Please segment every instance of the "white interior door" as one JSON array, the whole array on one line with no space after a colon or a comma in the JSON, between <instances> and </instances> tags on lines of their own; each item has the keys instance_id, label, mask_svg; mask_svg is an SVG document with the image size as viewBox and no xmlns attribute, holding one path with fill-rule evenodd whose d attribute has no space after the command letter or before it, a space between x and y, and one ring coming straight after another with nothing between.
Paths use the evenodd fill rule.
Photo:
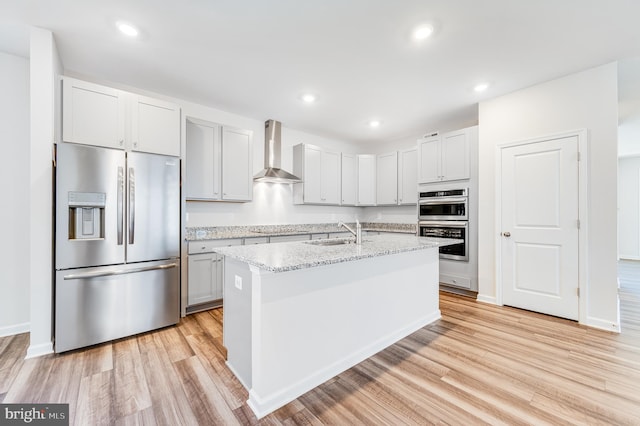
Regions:
<instances>
[{"instance_id":1,"label":"white interior door","mask_svg":"<svg viewBox=\"0 0 640 426\"><path fill-rule=\"evenodd\" d=\"M578 136L573 136L502 148L501 177L501 271L503 304L575 320L579 319L579 301L578 297L579 277L579 199Z\"/></svg>"}]
</instances>

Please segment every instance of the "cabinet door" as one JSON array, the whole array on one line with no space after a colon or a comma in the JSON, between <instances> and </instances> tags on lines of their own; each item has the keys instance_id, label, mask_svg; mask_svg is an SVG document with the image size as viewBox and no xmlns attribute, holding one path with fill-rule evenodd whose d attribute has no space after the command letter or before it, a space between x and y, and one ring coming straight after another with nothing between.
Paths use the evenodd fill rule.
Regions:
<instances>
[{"instance_id":1,"label":"cabinet door","mask_svg":"<svg viewBox=\"0 0 640 426\"><path fill-rule=\"evenodd\" d=\"M223 257L215 253L208 253L204 254L188 255L188 305L195 305L208 302L222 298L222 261Z\"/></svg>"},{"instance_id":2,"label":"cabinet door","mask_svg":"<svg viewBox=\"0 0 640 426\"><path fill-rule=\"evenodd\" d=\"M322 156L321 194L321 199L322 203L340 205L340 153L336 152L323 151Z\"/></svg>"},{"instance_id":3,"label":"cabinet door","mask_svg":"<svg viewBox=\"0 0 640 426\"><path fill-rule=\"evenodd\" d=\"M229 201L251 201L253 193L252 164L252 131L231 128L224 126L222 130L222 199Z\"/></svg>"},{"instance_id":4,"label":"cabinet door","mask_svg":"<svg viewBox=\"0 0 640 426\"><path fill-rule=\"evenodd\" d=\"M63 107L62 116L63 120L62 135L63 141L98 146L125 149L125 130L124 119L125 115L124 102L124 93L118 90L66 77L63 80Z\"/></svg>"},{"instance_id":5,"label":"cabinet door","mask_svg":"<svg viewBox=\"0 0 640 426\"><path fill-rule=\"evenodd\" d=\"M176 104L139 95L130 95L131 100L132 138L131 150L175 156L180 156L180 109Z\"/></svg>"},{"instance_id":6,"label":"cabinet door","mask_svg":"<svg viewBox=\"0 0 640 426\"><path fill-rule=\"evenodd\" d=\"M441 172L442 180L451 180L468 179L470 175L469 172L469 143L466 130L455 131L443 135L441 143L441 155L442 161Z\"/></svg>"},{"instance_id":7,"label":"cabinet door","mask_svg":"<svg viewBox=\"0 0 640 426\"><path fill-rule=\"evenodd\" d=\"M441 151L440 136L418 140L419 177L419 183L426 183L441 181Z\"/></svg>"},{"instance_id":8,"label":"cabinet door","mask_svg":"<svg viewBox=\"0 0 640 426\"><path fill-rule=\"evenodd\" d=\"M397 203L398 166L397 161L397 152L391 152L393 153L381 154L376 157L376 201L377 205L396 205Z\"/></svg>"},{"instance_id":9,"label":"cabinet door","mask_svg":"<svg viewBox=\"0 0 640 426\"><path fill-rule=\"evenodd\" d=\"M376 155L358 155L358 205L376 205Z\"/></svg>"},{"instance_id":10,"label":"cabinet door","mask_svg":"<svg viewBox=\"0 0 640 426\"><path fill-rule=\"evenodd\" d=\"M304 163L303 167L304 171L303 180L303 191L304 203L313 203L317 204L322 203L322 150L318 147L311 145L304 145Z\"/></svg>"},{"instance_id":11,"label":"cabinet door","mask_svg":"<svg viewBox=\"0 0 640 426\"><path fill-rule=\"evenodd\" d=\"M185 195L188 200L220 200L220 182L221 176L220 169L220 125L210 123L194 122L188 119L186 123L186 134Z\"/></svg>"},{"instance_id":12,"label":"cabinet door","mask_svg":"<svg viewBox=\"0 0 640 426\"><path fill-rule=\"evenodd\" d=\"M356 205L357 201L358 180L357 165L357 156L353 154L346 154L342 153L341 170L341 205Z\"/></svg>"},{"instance_id":13,"label":"cabinet door","mask_svg":"<svg viewBox=\"0 0 640 426\"><path fill-rule=\"evenodd\" d=\"M403 205L410 204L417 204L418 194L418 188L417 190L418 181L417 168L418 170L417 159L417 148L406 150L400 152L399 163L399 204Z\"/></svg>"}]
</instances>

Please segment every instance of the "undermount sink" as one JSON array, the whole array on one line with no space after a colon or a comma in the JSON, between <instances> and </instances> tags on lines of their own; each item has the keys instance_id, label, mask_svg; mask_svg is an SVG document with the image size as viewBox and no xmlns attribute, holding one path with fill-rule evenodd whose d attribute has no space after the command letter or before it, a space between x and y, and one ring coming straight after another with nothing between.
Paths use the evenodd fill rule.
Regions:
<instances>
[{"instance_id":1,"label":"undermount sink","mask_svg":"<svg viewBox=\"0 0 640 426\"><path fill-rule=\"evenodd\" d=\"M354 241L353 241L349 239L321 239L319 240L315 240L305 241L306 244L316 245L323 246L331 246L349 244L354 244Z\"/></svg>"}]
</instances>

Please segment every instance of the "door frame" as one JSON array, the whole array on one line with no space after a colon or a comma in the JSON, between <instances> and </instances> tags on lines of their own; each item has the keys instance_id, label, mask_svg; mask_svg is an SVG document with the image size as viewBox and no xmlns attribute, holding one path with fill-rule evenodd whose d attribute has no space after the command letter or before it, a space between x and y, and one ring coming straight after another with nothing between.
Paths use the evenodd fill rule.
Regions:
<instances>
[{"instance_id":1,"label":"door frame","mask_svg":"<svg viewBox=\"0 0 640 426\"><path fill-rule=\"evenodd\" d=\"M579 299L579 324L587 324L587 310L589 293L587 261L588 263L588 217L587 213L588 201L588 161L589 157L588 144L588 129L577 129L528 139L504 143L496 145L495 160L496 167L495 172L495 237L494 241L495 247L496 304L503 307L502 258L501 230L502 226L502 155L503 149L518 146L533 144L546 141L576 136L578 140L578 151L579 155L578 168L578 218L580 225L578 236L578 277Z\"/></svg>"}]
</instances>

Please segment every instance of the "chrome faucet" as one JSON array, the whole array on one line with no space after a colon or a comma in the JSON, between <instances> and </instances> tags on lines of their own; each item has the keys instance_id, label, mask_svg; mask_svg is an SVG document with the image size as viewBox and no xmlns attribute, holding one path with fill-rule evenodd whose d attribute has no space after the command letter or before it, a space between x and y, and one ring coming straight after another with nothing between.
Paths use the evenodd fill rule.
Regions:
<instances>
[{"instance_id":1,"label":"chrome faucet","mask_svg":"<svg viewBox=\"0 0 640 426\"><path fill-rule=\"evenodd\" d=\"M350 233L354 235L355 239L355 243L360 246L362 242L362 237L361 232L362 234L361 226L360 222L356 219L356 231L355 231L346 224L341 221L338 224L338 228L343 227L347 229Z\"/></svg>"}]
</instances>

